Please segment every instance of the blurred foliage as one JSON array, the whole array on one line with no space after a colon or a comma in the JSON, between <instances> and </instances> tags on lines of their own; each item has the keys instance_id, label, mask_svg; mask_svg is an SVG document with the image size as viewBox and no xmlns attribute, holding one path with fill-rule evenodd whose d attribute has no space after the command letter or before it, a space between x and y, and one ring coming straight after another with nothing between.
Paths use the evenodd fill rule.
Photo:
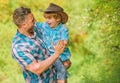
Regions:
<instances>
[{"instance_id":1,"label":"blurred foliage","mask_svg":"<svg viewBox=\"0 0 120 83\"><path fill-rule=\"evenodd\" d=\"M106 82L111 83L119 83L120 81L120 57L119 59L120 53L120 38L119 40L120 32L120 26L119 28L120 24L120 1L118 0L98 0L93 8L94 9L91 9L92 12L90 14L91 17L95 19L92 19L91 26L93 28L98 28L94 31L99 33L95 33L98 35L96 40L94 41L100 42L97 44L100 44L98 48L100 49L96 52L99 54L101 54L101 57L104 57L103 62L104 65L103 65L105 69L105 72L100 76L103 76L104 74L104 76L101 81L102 83Z\"/></svg>"},{"instance_id":2,"label":"blurred foliage","mask_svg":"<svg viewBox=\"0 0 120 83\"><path fill-rule=\"evenodd\" d=\"M70 35L70 44L69 46L72 53L71 62L72 60L72 66L69 70L69 71L71 75L69 79L68 78L68 83L120 83L120 38L119 40L120 32L120 1L118 0L82 0L78 1L72 0L0 0L0 28L0 56L0 83L24 83L24 79L23 79L19 65L12 59L10 51L12 39L16 31L16 27L13 23L12 18L13 10L20 6L30 7L37 21L44 21L44 19L42 15L42 12L39 12L39 9L46 9L46 8L50 2L53 2L63 7L64 9L68 14L69 15L69 19L66 25L68 27Z\"/></svg>"}]
</instances>

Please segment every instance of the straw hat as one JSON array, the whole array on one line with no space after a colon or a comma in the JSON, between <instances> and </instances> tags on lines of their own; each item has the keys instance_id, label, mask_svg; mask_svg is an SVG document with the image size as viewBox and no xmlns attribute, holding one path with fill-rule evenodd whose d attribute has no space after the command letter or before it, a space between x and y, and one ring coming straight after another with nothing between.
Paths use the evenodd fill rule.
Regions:
<instances>
[{"instance_id":1,"label":"straw hat","mask_svg":"<svg viewBox=\"0 0 120 83\"><path fill-rule=\"evenodd\" d=\"M67 13L65 13L63 8L53 3L50 3L48 8L44 11L46 13L53 12L57 13L61 16L61 20L64 25L68 20L68 16Z\"/></svg>"}]
</instances>

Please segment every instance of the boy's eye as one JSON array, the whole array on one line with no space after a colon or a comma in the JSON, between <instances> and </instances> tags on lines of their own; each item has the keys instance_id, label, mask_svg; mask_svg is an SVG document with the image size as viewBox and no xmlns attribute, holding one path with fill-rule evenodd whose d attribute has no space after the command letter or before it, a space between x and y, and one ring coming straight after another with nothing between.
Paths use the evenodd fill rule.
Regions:
<instances>
[{"instance_id":1,"label":"boy's eye","mask_svg":"<svg viewBox=\"0 0 120 83\"><path fill-rule=\"evenodd\" d=\"M46 19L51 19L51 17L46 17Z\"/></svg>"}]
</instances>

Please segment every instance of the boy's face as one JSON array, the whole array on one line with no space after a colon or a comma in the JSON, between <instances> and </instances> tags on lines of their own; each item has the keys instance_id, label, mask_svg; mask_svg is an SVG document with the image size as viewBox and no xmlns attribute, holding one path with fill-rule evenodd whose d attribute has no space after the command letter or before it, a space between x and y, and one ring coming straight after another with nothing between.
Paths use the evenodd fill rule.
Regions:
<instances>
[{"instance_id":1,"label":"boy's face","mask_svg":"<svg viewBox=\"0 0 120 83\"><path fill-rule=\"evenodd\" d=\"M49 15L50 16L45 16L46 21L49 25L52 29L53 28L57 27L57 26L59 23L60 22L59 19L55 19L53 16Z\"/></svg>"}]
</instances>

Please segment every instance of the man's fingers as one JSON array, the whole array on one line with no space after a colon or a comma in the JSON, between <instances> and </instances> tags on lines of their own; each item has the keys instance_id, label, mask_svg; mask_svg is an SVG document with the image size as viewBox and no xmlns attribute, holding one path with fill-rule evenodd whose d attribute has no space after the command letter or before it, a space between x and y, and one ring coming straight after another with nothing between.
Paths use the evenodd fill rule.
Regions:
<instances>
[{"instance_id":1,"label":"man's fingers","mask_svg":"<svg viewBox=\"0 0 120 83\"><path fill-rule=\"evenodd\" d=\"M55 48L55 46L54 42L50 43L52 44L53 48Z\"/></svg>"},{"instance_id":2,"label":"man's fingers","mask_svg":"<svg viewBox=\"0 0 120 83\"><path fill-rule=\"evenodd\" d=\"M64 42L65 41L61 40L57 43L61 46L64 46Z\"/></svg>"},{"instance_id":3,"label":"man's fingers","mask_svg":"<svg viewBox=\"0 0 120 83\"><path fill-rule=\"evenodd\" d=\"M51 44L54 46L54 50L60 53L60 54L64 51L65 47L63 40L61 40L56 44L58 45L54 45L54 43Z\"/></svg>"}]
</instances>

